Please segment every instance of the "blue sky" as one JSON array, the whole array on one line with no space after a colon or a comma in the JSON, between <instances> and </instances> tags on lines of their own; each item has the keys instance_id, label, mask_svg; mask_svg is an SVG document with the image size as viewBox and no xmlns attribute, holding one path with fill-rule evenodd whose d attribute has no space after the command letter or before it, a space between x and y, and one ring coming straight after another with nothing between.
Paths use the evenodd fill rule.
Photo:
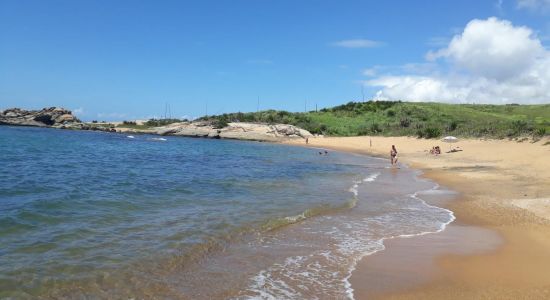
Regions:
<instances>
[{"instance_id":1,"label":"blue sky","mask_svg":"<svg viewBox=\"0 0 550 300\"><path fill-rule=\"evenodd\" d=\"M99 0L57 1L0 0L0 108L17 107L36 109L48 106L62 106L73 110L84 120L100 119L110 120L145 118L162 115L168 102L174 117L205 115L207 105L209 114L238 111L255 111L259 96L261 109L280 109L303 112L306 101L308 110L362 99L362 88L366 98L417 101L520 103L550 103L550 73L537 66L550 66L548 46L550 35L550 0L456 1L260 1L103 1ZM501 65L513 65L505 70Z\"/></svg>"}]
</instances>

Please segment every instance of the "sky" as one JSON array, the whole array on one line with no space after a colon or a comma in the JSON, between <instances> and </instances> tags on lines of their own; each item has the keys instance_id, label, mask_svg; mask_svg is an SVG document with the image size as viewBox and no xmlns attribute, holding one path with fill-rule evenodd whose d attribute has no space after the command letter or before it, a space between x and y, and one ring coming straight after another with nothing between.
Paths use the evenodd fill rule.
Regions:
<instances>
[{"instance_id":1,"label":"sky","mask_svg":"<svg viewBox=\"0 0 550 300\"><path fill-rule=\"evenodd\" d=\"M70 109L83 120L126 120L164 117L168 104L174 118L193 118L205 115L273 109L300 111L337 105L352 101L377 100L430 101L457 103L550 103L550 0L376 1L297 0L169 1L93 0L63 1L0 0L0 109L15 107L30 109L59 106Z\"/></svg>"}]
</instances>

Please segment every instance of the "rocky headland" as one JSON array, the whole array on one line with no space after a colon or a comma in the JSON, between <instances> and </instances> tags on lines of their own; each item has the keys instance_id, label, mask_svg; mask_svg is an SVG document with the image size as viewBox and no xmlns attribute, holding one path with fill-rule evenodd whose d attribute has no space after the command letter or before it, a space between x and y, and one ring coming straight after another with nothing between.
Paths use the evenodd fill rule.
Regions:
<instances>
[{"instance_id":1,"label":"rocky headland","mask_svg":"<svg viewBox=\"0 0 550 300\"><path fill-rule=\"evenodd\" d=\"M163 135L207 138L220 139L229 139L263 141L276 142L291 139L303 139L313 137L310 132L292 125L284 124L248 123L242 122L236 122L228 123L224 128L218 128L214 123L206 121L179 122L159 127L136 128L122 124L116 126L109 123L88 123L82 122L73 115L71 111L57 107L52 107L39 110L25 110L17 108L8 109L0 112L0 125L28 126L49 127L62 129L83 130L94 130L112 132L142 133Z\"/></svg>"},{"instance_id":2,"label":"rocky headland","mask_svg":"<svg viewBox=\"0 0 550 300\"><path fill-rule=\"evenodd\" d=\"M30 126L47 127L58 127L82 122L79 119L72 115L72 112L66 109L58 107L51 107L49 108L45 108L41 110L27 110L16 108L7 109L0 112L0 125Z\"/></svg>"}]
</instances>

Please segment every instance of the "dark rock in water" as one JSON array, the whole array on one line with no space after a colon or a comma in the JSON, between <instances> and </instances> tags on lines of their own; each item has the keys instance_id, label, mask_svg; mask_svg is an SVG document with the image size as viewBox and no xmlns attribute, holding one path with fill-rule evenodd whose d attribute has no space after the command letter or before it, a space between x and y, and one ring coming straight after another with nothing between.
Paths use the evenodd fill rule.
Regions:
<instances>
[{"instance_id":1,"label":"dark rock in water","mask_svg":"<svg viewBox=\"0 0 550 300\"><path fill-rule=\"evenodd\" d=\"M0 124L5 125L32 126L47 127L58 127L81 122L74 116L73 116L71 111L57 107L51 107L49 108L45 108L41 110L25 110L17 108L6 109L0 113Z\"/></svg>"}]
</instances>

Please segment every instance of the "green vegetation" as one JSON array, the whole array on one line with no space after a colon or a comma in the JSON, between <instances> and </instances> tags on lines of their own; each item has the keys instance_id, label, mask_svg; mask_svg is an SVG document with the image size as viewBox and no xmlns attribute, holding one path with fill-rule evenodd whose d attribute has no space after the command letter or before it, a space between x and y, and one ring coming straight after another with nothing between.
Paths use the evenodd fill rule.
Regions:
<instances>
[{"instance_id":1,"label":"green vegetation","mask_svg":"<svg viewBox=\"0 0 550 300\"><path fill-rule=\"evenodd\" d=\"M188 121L184 119L150 119L143 124L150 127L154 127L165 126L174 123Z\"/></svg>"},{"instance_id":2,"label":"green vegetation","mask_svg":"<svg viewBox=\"0 0 550 300\"><path fill-rule=\"evenodd\" d=\"M149 119L149 120L145 122L142 124L138 124L134 121L123 121L122 124L117 125L117 127L129 128L138 129L146 129L168 125L174 123L188 121L184 119Z\"/></svg>"},{"instance_id":3,"label":"green vegetation","mask_svg":"<svg viewBox=\"0 0 550 300\"><path fill-rule=\"evenodd\" d=\"M115 125L111 123L106 122L102 122L92 121L91 125L90 123L87 124L91 127L89 128L115 128Z\"/></svg>"},{"instance_id":4,"label":"green vegetation","mask_svg":"<svg viewBox=\"0 0 550 300\"><path fill-rule=\"evenodd\" d=\"M415 136L425 138L435 138L447 135L463 137L480 137L511 138L521 136L532 136L536 138L546 135L550 132L550 104L538 105L483 105L461 104L423 103L380 101L370 101L368 102L351 102L338 106L305 113L294 113L283 111L268 110L255 113L235 113L204 117L199 120L212 122L216 127L224 127L230 122L255 122L292 124L310 131L315 134L321 134L335 136L378 135L389 136Z\"/></svg>"}]
</instances>

